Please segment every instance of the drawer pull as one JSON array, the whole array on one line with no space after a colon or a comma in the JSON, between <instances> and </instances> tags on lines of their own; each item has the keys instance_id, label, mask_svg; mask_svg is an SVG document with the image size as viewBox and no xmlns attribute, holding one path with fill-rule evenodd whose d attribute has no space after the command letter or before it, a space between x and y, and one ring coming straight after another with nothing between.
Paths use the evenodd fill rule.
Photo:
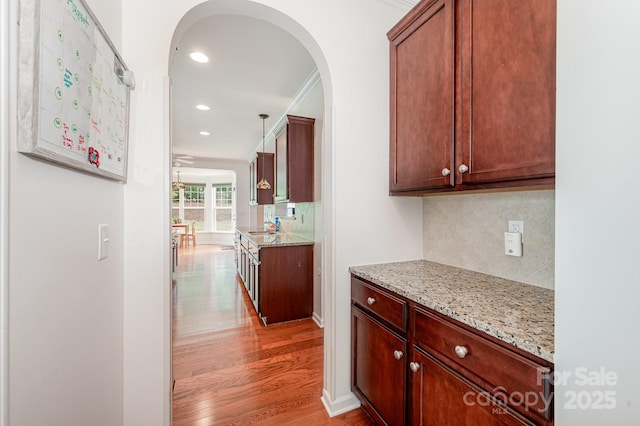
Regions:
<instances>
[{"instance_id":1,"label":"drawer pull","mask_svg":"<svg viewBox=\"0 0 640 426\"><path fill-rule=\"evenodd\" d=\"M455 352L458 357L462 359L463 358L468 354L468 351L466 347L464 346L456 346L455 348Z\"/></svg>"},{"instance_id":2,"label":"drawer pull","mask_svg":"<svg viewBox=\"0 0 640 426\"><path fill-rule=\"evenodd\" d=\"M396 360L400 360L403 356L403 352L398 350L395 350L394 353L393 353Z\"/></svg>"},{"instance_id":3,"label":"drawer pull","mask_svg":"<svg viewBox=\"0 0 640 426\"><path fill-rule=\"evenodd\" d=\"M420 369L420 364L416 362L411 362L409 365L410 369L415 373Z\"/></svg>"},{"instance_id":4,"label":"drawer pull","mask_svg":"<svg viewBox=\"0 0 640 426\"><path fill-rule=\"evenodd\" d=\"M376 301L376 299L372 297L368 297L367 300L368 305L373 305Z\"/></svg>"}]
</instances>

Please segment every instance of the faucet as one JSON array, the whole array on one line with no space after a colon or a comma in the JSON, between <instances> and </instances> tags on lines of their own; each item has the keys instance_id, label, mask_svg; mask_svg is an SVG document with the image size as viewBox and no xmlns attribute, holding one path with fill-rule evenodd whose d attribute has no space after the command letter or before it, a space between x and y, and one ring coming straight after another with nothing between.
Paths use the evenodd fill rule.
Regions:
<instances>
[{"instance_id":1,"label":"faucet","mask_svg":"<svg viewBox=\"0 0 640 426\"><path fill-rule=\"evenodd\" d=\"M264 223L265 227L276 232L280 231L279 230L279 221L277 217L276 218L275 222L273 222L270 220L266 220Z\"/></svg>"}]
</instances>

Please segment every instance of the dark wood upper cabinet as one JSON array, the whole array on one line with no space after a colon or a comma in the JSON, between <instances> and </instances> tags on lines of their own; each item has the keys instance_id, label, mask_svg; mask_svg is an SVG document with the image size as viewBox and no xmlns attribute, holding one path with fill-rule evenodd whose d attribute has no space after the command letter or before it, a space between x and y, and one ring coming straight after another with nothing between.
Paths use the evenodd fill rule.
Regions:
<instances>
[{"instance_id":1,"label":"dark wood upper cabinet","mask_svg":"<svg viewBox=\"0 0 640 426\"><path fill-rule=\"evenodd\" d=\"M257 205L274 204L274 199L273 198L275 181L274 180L274 154L258 152L255 159L250 164L250 204ZM263 176L271 185L271 189L258 189L257 185Z\"/></svg>"},{"instance_id":2,"label":"dark wood upper cabinet","mask_svg":"<svg viewBox=\"0 0 640 426\"><path fill-rule=\"evenodd\" d=\"M314 127L315 119L311 118L287 115L286 119L276 130L276 155L275 159L276 169L275 202L314 202Z\"/></svg>"},{"instance_id":3,"label":"dark wood upper cabinet","mask_svg":"<svg viewBox=\"0 0 640 426\"><path fill-rule=\"evenodd\" d=\"M556 0L466 0L460 2L461 82L461 160L459 164L468 165L468 172L460 174L461 183L466 184L527 179L553 178L555 171L555 109L556 87L555 80Z\"/></svg>"},{"instance_id":4,"label":"dark wood upper cabinet","mask_svg":"<svg viewBox=\"0 0 640 426\"><path fill-rule=\"evenodd\" d=\"M460 0L423 0L388 33L390 44L390 131L390 193L399 195L486 188L498 188L553 184L555 173L555 80L556 0Z\"/></svg>"},{"instance_id":5,"label":"dark wood upper cabinet","mask_svg":"<svg viewBox=\"0 0 640 426\"><path fill-rule=\"evenodd\" d=\"M454 17L453 0L440 0L421 8L416 16L404 20L389 33L391 44L391 83L390 188L391 192L419 189L444 188L454 186L453 174L445 172L453 167L454 153Z\"/></svg>"}]
</instances>

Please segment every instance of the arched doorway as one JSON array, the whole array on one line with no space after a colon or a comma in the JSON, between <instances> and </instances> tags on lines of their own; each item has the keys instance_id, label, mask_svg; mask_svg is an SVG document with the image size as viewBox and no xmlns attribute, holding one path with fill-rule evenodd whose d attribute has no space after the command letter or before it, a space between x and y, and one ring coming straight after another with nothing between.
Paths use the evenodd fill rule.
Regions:
<instances>
[{"instance_id":1,"label":"arched doorway","mask_svg":"<svg viewBox=\"0 0 640 426\"><path fill-rule=\"evenodd\" d=\"M173 36L169 58L169 64L175 63L176 47L185 33L196 22L206 17L229 14L237 14L266 21L290 33L305 47L315 62L323 89L323 102L322 125L316 135L316 142L321 142L319 169L315 179L321 183L315 187L319 193L316 197L320 204L320 216L325 219L320 232L316 232L318 247L321 251L320 260L313 270L320 270L320 279L321 321L325 326L325 350L324 373L325 381L323 400L328 409L331 404L327 399L328 395L332 395L333 377L334 373L333 350L334 328L331 320L332 308L332 287L335 275L333 256L333 193L332 167L333 163L332 117L332 86L327 62L318 45L313 38L300 24L281 12L266 6L243 0L231 3L222 1L211 1L200 4L186 13L177 26ZM171 64L169 72L170 77L172 72Z\"/></svg>"}]
</instances>

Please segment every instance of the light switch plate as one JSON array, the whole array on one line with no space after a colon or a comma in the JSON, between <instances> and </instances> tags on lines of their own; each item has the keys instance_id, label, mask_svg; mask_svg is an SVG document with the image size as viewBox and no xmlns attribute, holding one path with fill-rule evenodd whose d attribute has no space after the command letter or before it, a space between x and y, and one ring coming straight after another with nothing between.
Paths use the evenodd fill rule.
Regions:
<instances>
[{"instance_id":1,"label":"light switch plate","mask_svg":"<svg viewBox=\"0 0 640 426\"><path fill-rule=\"evenodd\" d=\"M98 256L98 260L102 260L108 257L109 239L109 231L108 224L99 224L98 237L99 237Z\"/></svg>"}]
</instances>

